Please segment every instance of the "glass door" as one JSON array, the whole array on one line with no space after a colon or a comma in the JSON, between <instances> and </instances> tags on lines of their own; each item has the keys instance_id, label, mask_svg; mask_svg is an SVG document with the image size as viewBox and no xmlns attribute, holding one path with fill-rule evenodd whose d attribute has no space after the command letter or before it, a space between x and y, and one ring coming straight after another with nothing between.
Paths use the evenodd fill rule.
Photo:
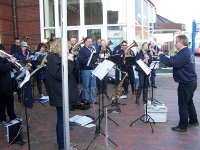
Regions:
<instances>
[{"instance_id":1,"label":"glass door","mask_svg":"<svg viewBox=\"0 0 200 150\"><path fill-rule=\"evenodd\" d=\"M93 45L95 45L97 40L102 38L102 32L101 34L102 30L101 28L94 28L96 29L92 28L88 29L90 28L86 29L86 35L92 38Z\"/></svg>"}]
</instances>

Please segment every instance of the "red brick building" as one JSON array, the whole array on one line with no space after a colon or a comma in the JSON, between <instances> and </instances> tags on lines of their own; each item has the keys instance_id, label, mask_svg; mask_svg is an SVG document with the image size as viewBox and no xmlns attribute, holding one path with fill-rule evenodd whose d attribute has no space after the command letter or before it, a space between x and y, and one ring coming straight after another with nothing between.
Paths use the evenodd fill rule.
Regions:
<instances>
[{"instance_id":1,"label":"red brick building","mask_svg":"<svg viewBox=\"0 0 200 150\"><path fill-rule=\"evenodd\" d=\"M7 52L10 52L10 48L11 46L14 42L14 37L19 37L21 41L23 36L24 35L26 35L31 38L27 41L32 51L34 51L40 41L41 41L40 36L40 19L39 4L39 0L0 0L0 43L4 44Z\"/></svg>"}]
</instances>

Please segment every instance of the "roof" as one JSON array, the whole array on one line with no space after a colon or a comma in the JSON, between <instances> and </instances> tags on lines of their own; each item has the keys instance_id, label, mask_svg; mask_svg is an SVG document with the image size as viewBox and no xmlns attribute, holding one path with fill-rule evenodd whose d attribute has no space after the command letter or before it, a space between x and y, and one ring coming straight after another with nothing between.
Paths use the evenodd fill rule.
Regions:
<instances>
[{"instance_id":1,"label":"roof","mask_svg":"<svg viewBox=\"0 0 200 150\"><path fill-rule=\"evenodd\" d=\"M168 19L157 14L156 15L156 22L154 23L176 23Z\"/></svg>"}]
</instances>

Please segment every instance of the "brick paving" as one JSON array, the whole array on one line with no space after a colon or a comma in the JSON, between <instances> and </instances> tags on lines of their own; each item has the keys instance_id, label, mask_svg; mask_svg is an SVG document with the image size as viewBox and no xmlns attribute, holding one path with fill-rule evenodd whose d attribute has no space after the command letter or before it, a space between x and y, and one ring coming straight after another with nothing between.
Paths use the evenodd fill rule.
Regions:
<instances>
[{"instance_id":1,"label":"brick paving","mask_svg":"<svg viewBox=\"0 0 200 150\"><path fill-rule=\"evenodd\" d=\"M171 127L177 125L179 120L177 101L177 83L174 82L171 75L165 76L156 76L156 82L158 88L154 90L154 98L159 101L164 102L168 108L167 119L167 123L156 123L152 125L154 133L151 132L151 128L149 123L145 123L139 120L130 127L130 123L144 114L144 110L143 105L135 105L135 95L129 93L127 99L120 99L119 102L128 104L125 106L120 105L121 113L117 114L111 113L107 115L120 126L118 126L112 121L108 120L108 130L109 138L119 146L117 147L110 142L108 142L109 150L144 150L142 149L151 150L186 150L190 149L194 150L198 150L200 146L200 130L199 126L197 127L188 128L187 133L172 132ZM33 112L37 117L47 125L44 125L32 116L30 119L30 134L39 139L38 140L31 136L30 137L31 150L57 150L55 126L56 126L56 112L54 107L50 107L47 101L44 108L40 103L34 103ZM84 150L93 139L95 128L88 129L80 126L74 126L72 131L70 133L71 142L78 143L77 150ZM1 126L0 127L0 149L3 150L20 150L18 149L27 150L29 145L25 143L22 147L18 144L13 144L8 147L8 143L6 141L6 128ZM105 137L100 134L91 145L89 149L92 150L102 150L106 149L105 144ZM200 119L200 96L199 94L200 88L198 87L194 95L194 99L199 121ZM71 111L70 116L77 115L75 114L82 115L88 114L94 116L94 108L85 111L81 110ZM22 116L21 107L16 98L16 112L19 118ZM200 73L200 57L196 57L196 69L198 76ZM109 95L111 95L113 90L114 85L110 84L108 85ZM105 118L102 119L101 126L102 130L105 131ZM23 131L23 135L24 141L27 141L26 132ZM105 105L112 103L105 98ZM112 107L108 106L108 110L117 108L116 106ZM95 105L96 112L98 113L98 105ZM39 96L35 88L36 93L35 96ZM198 85L200 82L198 79Z\"/></svg>"}]
</instances>

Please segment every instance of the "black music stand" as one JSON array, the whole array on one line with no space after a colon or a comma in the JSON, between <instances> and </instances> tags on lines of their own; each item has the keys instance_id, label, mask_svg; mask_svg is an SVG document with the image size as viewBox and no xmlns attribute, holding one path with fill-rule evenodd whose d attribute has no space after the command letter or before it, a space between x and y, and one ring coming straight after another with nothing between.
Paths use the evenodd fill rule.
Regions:
<instances>
[{"instance_id":1,"label":"black music stand","mask_svg":"<svg viewBox=\"0 0 200 150\"><path fill-rule=\"evenodd\" d=\"M152 120L152 121L155 125L155 121L148 115L147 110L147 103L146 101L145 107L145 111L144 115L143 115L135 120L130 124L130 126L134 125L132 124L139 120L143 121L145 123L149 123L152 130L152 133L154 133L153 127L152 126L150 120ZM138 64L144 71L143 66L140 66L139 62ZM147 75L149 75L148 73ZM145 119L142 119L143 118Z\"/></svg>"},{"instance_id":2,"label":"black music stand","mask_svg":"<svg viewBox=\"0 0 200 150\"><path fill-rule=\"evenodd\" d=\"M112 56L111 55L110 60L115 63L116 66L115 65L115 69L120 70L120 69L116 67L120 65L123 64L124 64L124 56L126 55L124 55L117 54ZM124 93L124 90L121 94L120 92L119 98L118 96L115 100L112 100L112 103L104 107L110 106L113 107L113 106L117 106L118 109L120 113L121 111L121 110L119 106L120 105L124 106L128 104L123 104L118 102L118 101L120 98ZM116 86L115 91L116 89L120 83Z\"/></svg>"},{"instance_id":3,"label":"black music stand","mask_svg":"<svg viewBox=\"0 0 200 150\"><path fill-rule=\"evenodd\" d=\"M105 109L104 102L104 94L106 95L108 99L109 99L107 94L103 92L102 91L99 95L99 108L98 110L99 114L98 118L93 121L94 124L97 120L99 121L97 126L96 124L95 136L94 137L86 149L87 150L95 139L97 138L99 134L103 134L101 135L106 136L101 127L101 123L105 115L104 112L104 107ZM108 119L115 123L118 127L119 126L116 122L109 117L108 118ZM119 146L109 138L107 139L114 144L114 145ZM102 103L101 105L101 101L102 99ZM101 109L102 106L102 111Z\"/></svg>"},{"instance_id":4,"label":"black music stand","mask_svg":"<svg viewBox=\"0 0 200 150\"><path fill-rule=\"evenodd\" d=\"M151 102L156 102L162 104L159 102L155 99L154 100L154 96L153 92L154 94L154 89L152 85L154 85L152 83L152 79L151 82L151 86L152 96L151 94L152 97L148 100L151 100ZM153 59L155 60L154 63L153 67L151 68L152 70L157 69L155 67L157 64L158 63L157 58Z\"/></svg>"}]
</instances>

